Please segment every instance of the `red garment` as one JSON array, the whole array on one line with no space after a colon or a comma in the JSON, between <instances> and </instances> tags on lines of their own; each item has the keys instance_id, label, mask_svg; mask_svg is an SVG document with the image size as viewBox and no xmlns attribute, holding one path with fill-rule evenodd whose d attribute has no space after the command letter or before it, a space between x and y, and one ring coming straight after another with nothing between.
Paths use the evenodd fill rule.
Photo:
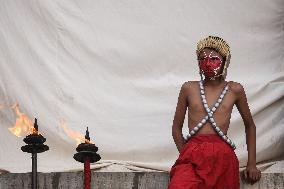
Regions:
<instances>
[{"instance_id":1,"label":"red garment","mask_svg":"<svg viewBox=\"0 0 284 189\"><path fill-rule=\"evenodd\" d=\"M215 134L198 134L191 137L188 141L183 147L178 158L175 163L172 167L170 173L170 181L168 189L240 189L239 174L239 162L236 155L230 145L225 142L219 135Z\"/></svg>"}]
</instances>

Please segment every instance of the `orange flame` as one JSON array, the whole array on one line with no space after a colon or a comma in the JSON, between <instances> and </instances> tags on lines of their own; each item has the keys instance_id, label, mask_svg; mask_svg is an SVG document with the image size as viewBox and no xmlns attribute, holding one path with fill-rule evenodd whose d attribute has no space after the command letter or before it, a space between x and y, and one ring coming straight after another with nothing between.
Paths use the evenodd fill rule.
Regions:
<instances>
[{"instance_id":1,"label":"orange flame","mask_svg":"<svg viewBox=\"0 0 284 189\"><path fill-rule=\"evenodd\" d=\"M86 137L82 134L69 128L68 128L67 124L65 120L61 119L60 121L60 125L62 129L63 127L64 132L72 139L76 141L76 145L78 145L82 142L83 142L87 143L92 144L92 142L84 138Z\"/></svg>"},{"instance_id":2,"label":"orange flame","mask_svg":"<svg viewBox=\"0 0 284 189\"><path fill-rule=\"evenodd\" d=\"M83 139L85 140L85 143L92 144L94 143L87 139Z\"/></svg>"},{"instance_id":3,"label":"orange flame","mask_svg":"<svg viewBox=\"0 0 284 189\"><path fill-rule=\"evenodd\" d=\"M31 133L35 133L36 132L33 126L33 123L29 117L24 113L19 110L19 105L18 103L14 105L13 104L12 108L15 112L17 116L16 121L14 127L12 127L8 128L12 134L16 135L17 137L21 137L25 135L27 135Z\"/></svg>"}]
</instances>

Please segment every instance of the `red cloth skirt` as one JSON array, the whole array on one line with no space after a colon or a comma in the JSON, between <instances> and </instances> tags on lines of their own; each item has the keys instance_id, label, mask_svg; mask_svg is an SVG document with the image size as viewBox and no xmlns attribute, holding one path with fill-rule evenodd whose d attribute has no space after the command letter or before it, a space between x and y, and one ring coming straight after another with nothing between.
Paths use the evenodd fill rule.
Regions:
<instances>
[{"instance_id":1,"label":"red cloth skirt","mask_svg":"<svg viewBox=\"0 0 284 189\"><path fill-rule=\"evenodd\" d=\"M224 141L219 135L215 134L198 134L191 137L183 147L178 158L175 163L172 167L170 173L170 181L168 189L240 189L239 174L239 162L235 153L231 146Z\"/></svg>"}]
</instances>

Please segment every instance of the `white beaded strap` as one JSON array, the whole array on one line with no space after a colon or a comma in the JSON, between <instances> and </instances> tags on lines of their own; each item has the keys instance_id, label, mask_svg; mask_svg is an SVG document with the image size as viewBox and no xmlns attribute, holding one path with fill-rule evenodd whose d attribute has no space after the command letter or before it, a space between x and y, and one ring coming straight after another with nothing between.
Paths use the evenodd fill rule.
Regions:
<instances>
[{"instance_id":1,"label":"white beaded strap","mask_svg":"<svg viewBox=\"0 0 284 189\"><path fill-rule=\"evenodd\" d=\"M236 145L225 135L217 125L214 119L213 115L222 102L224 97L226 94L228 90L228 85L224 88L218 99L211 110L209 107L205 96L204 89L204 87L202 81L199 82L200 88L201 100L205 109L207 113L207 116L206 116L202 119L200 123L197 124L189 133L186 137L186 141L187 140L192 136L196 134L199 129L203 127L209 118L211 124L214 129L224 141L231 145L232 149L236 149Z\"/></svg>"}]
</instances>

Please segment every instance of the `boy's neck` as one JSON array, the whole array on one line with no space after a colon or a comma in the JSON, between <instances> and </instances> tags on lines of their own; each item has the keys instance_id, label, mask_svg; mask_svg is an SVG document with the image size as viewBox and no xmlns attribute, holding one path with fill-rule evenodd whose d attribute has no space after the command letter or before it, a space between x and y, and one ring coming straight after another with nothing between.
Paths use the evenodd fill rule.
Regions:
<instances>
[{"instance_id":1,"label":"boy's neck","mask_svg":"<svg viewBox=\"0 0 284 189\"><path fill-rule=\"evenodd\" d=\"M210 86L215 87L216 86L223 85L225 81L223 77L219 77L214 80L210 80L209 78L205 78L203 83L204 83L205 86Z\"/></svg>"}]
</instances>

